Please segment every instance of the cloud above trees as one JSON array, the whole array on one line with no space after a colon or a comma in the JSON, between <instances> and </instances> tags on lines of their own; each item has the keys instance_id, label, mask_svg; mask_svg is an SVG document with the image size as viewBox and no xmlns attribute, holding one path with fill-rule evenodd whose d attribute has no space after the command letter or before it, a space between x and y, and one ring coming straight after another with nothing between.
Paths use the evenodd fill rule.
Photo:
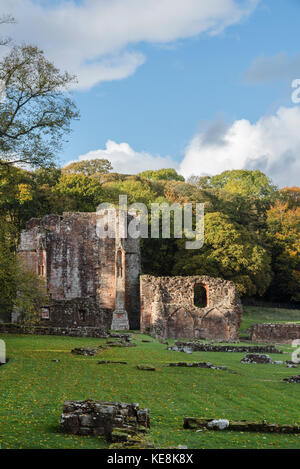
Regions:
<instances>
[{"instance_id":1,"label":"cloud above trees","mask_svg":"<svg viewBox=\"0 0 300 469\"><path fill-rule=\"evenodd\" d=\"M108 141L105 149L99 149L80 156L80 160L86 159L103 158L110 160L115 171L126 173L138 173L147 169L158 169L172 167L186 177L193 175L215 175L225 170L236 169L258 169L270 176L277 185L282 186L299 185L300 163L300 107L281 107L274 115L267 115L252 124L249 120L243 119L237 120L229 125L218 118L196 134L191 140L186 149L181 162L176 161L169 156L152 155L142 151L136 151L127 143L119 143Z\"/></svg>"}]
</instances>

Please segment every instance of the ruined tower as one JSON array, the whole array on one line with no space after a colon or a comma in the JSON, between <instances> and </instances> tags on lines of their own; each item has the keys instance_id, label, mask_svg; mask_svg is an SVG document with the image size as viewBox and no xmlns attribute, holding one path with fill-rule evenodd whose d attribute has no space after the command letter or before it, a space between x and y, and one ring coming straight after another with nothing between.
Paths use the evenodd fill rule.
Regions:
<instances>
[{"instance_id":1,"label":"ruined tower","mask_svg":"<svg viewBox=\"0 0 300 469\"><path fill-rule=\"evenodd\" d=\"M139 328L139 291L140 257L139 240L128 237L123 239L118 236L118 229L115 237L100 237L97 228L102 215L98 213L65 213L61 216L55 215L48 215L40 219L31 219L22 233L19 248L19 255L30 269L45 279L51 302L42 309L42 319L48 325L62 327L78 327L82 326L101 327L108 329L118 329ZM116 214L116 229L120 221L120 212Z\"/></svg>"}]
</instances>

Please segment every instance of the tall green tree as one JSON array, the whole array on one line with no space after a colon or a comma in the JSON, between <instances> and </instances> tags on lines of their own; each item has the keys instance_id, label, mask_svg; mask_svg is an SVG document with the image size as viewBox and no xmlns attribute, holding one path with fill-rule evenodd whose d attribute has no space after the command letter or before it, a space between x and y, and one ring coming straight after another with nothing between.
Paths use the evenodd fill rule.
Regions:
<instances>
[{"instance_id":1,"label":"tall green tree","mask_svg":"<svg viewBox=\"0 0 300 469\"><path fill-rule=\"evenodd\" d=\"M264 247L260 245L258 237L239 224L230 220L229 216L217 212L205 214L205 229L204 246L199 250L187 250L184 248L185 242L183 239L178 241L179 248L175 256L172 273L176 275L210 275L216 277L221 277L235 282L240 292L243 296L263 295L269 286L271 279L271 270L270 266L271 260L269 253Z\"/></svg>"},{"instance_id":2,"label":"tall green tree","mask_svg":"<svg viewBox=\"0 0 300 469\"><path fill-rule=\"evenodd\" d=\"M86 176L82 174L62 174L62 175L53 189L54 193L60 196L64 211L85 211L89 212L96 211L97 207L103 200L103 189L97 178Z\"/></svg>"},{"instance_id":3,"label":"tall green tree","mask_svg":"<svg viewBox=\"0 0 300 469\"><path fill-rule=\"evenodd\" d=\"M241 195L252 196L262 198L266 197L274 199L278 196L278 192L277 188L265 174L258 170L230 170L222 172L222 173L211 177L201 178L206 186L221 189L227 192L240 194Z\"/></svg>"},{"instance_id":4,"label":"tall green tree","mask_svg":"<svg viewBox=\"0 0 300 469\"><path fill-rule=\"evenodd\" d=\"M79 114L74 102L65 91L76 79L67 73L62 73L45 57L43 52L36 47L31 45L13 47L0 63L0 79L5 88L5 98L0 101L0 165L25 164L33 167L48 164L54 160L56 154L61 147L64 136L70 132L71 121L78 118Z\"/></svg>"}]
</instances>

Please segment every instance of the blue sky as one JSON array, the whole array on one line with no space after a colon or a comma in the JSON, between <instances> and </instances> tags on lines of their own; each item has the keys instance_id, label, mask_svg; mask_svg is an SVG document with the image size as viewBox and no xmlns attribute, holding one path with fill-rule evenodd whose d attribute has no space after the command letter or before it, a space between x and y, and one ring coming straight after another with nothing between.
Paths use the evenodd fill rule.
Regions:
<instances>
[{"instance_id":1,"label":"blue sky","mask_svg":"<svg viewBox=\"0 0 300 469\"><path fill-rule=\"evenodd\" d=\"M108 10L119 4L120 0L89 0L76 2L71 9L68 1L54 1L11 0L11 10L18 20L17 26L7 26L9 33L17 41L37 42L59 66L79 70L80 88L72 92L81 113L81 120L73 124L73 132L60 157L61 164L81 158L110 157L116 170L135 173L146 168L173 166L186 176L193 174L213 174L225 169L246 168L263 170L281 186L297 184L300 167L300 107L291 101L291 81L300 77L300 47L299 28L300 0L211 0L214 10L206 11L204 5L193 23L193 8L206 1L185 0L187 10L191 8L190 16L180 23L182 12L179 1L159 0L167 6L159 15L170 15L170 22L155 25L142 18L143 11L136 8L134 0L122 0L125 13L117 9L106 18L113 18L107 29L102 25L100 4ZM60 19L63 10L69 24L81 22L80 41L72 43L72 29L61 28ZM79 52L81 62L94 64L98 61L105 65L105 70L84 70L79 62ZM150 2L155 7L157 0L142 0L146 10ZM7 11L7 2L0 0L1 11ZM202 25L214 15L213 26ZM99 12L99 30L95 12ZM240 15L239 7L246 8ZM116 46L114 38L120 39ZM27 13L32 8L32 17ZM89 25L91 15L94 21ZM94 53L89 55L89 47Z\"/></svg>"}]
</instances>

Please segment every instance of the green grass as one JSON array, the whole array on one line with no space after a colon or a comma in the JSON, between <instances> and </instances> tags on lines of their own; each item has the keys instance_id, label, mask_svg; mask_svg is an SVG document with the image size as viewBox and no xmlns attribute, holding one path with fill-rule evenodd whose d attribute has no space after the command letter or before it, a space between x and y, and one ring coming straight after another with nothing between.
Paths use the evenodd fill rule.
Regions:
<instances>
[{"instance_id":1,"label":"green grass","mask_svg":"<svg viewBox=\"0 0 300 469\"><path fill-rule=\"evenodd\" d=\"M259 323L266 323L270 322L274 323L295 322L300 323L300 310L294 309L284 309L263 307L259 307L245 306L243 309L243 318L240 330L243 332L254 324Z\"/></svg>"},{"instance_id":2,"label":"green grass","mask_svg":"<svg viewBox=\"0 0 300 469\"><path fill-rule=\"evenodd\" d=\"M191 448L300 448L300 435L276 435L229 432L197 432L183 429L184 416L257 420L291 424L300 423L300 385L283 383L283 378L300 372L281 365L244 365L239 362L245 354L231 353L212 353L196 352L191 355L167 351L165 346L155 340L151 343L141 343L146 337L140 334L134 334L134 340L138 346L130 348L113 348L102 351L95 357L74 356L70 352L72 348L82 346L96 346L106 341L99 339L42 336L0 335L7 343L8 363L0 368L0 442L2 448L106 448L106 443L102 438L73 436L60 433L59 424L64 400L92 399L131 402L138 402L141 407L149 407L151 412L151 436L157 447L166 448L183 444ZM168 362L183 361L210 361L217 365L227 365L227 371L167 367ZM263 322L275 319L285 320L286 316L297 318L300 312L284 311L281 316L277 310L271 319L265 308ZM245 323L257 322L258 310L246 308ZM128 365L98 365L97 360L126 360ZM157 372L138 371L135 366L142 363L156 366ZM271 356L277 360L290 359L291 350L288 346L281 346L287 354ZM51 359L60 359L58 364Z\"/></svg>"}]
</instances>

